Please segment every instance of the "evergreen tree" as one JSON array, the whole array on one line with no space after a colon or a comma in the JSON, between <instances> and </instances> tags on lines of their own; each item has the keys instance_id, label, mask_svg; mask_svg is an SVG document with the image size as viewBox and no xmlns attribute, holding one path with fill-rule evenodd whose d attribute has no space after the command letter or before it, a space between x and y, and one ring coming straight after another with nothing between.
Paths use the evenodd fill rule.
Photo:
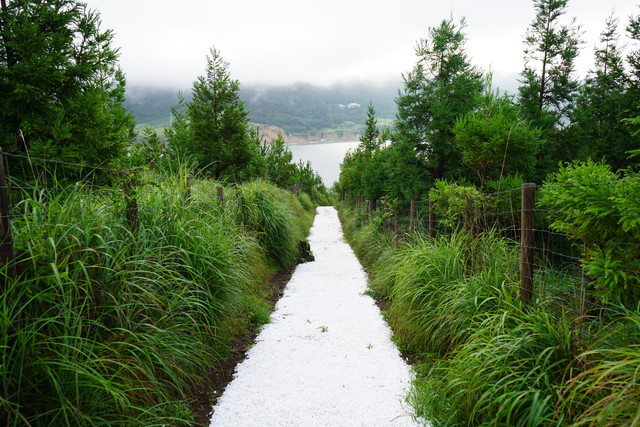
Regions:
<instances>
[{"instance_id":1,"label":"evergreen tree","mask_svg":"<svg viewBox=\"0 0 640 427\"><path fill-rule=\"evenodd\" d=\"M360 138L361 145L365 153L369 156L378 148L379 144L380 131L377 126L377 121L375 115L375 110L371 101L367 110L367 118L365 122L365 129L363 133Z\"/></svg>"},{"instance_id":2,"label":"evergreen tree","mask_svg":"<svg viewBox=\"0 0 640 427\"><path fill-rule=\"evenodd\" d=\"M398 111L396 128L402 140L413 145L416 150L422 153L421 157L432 178L459 177L463 172L460 153L454 142L453 125L458 116L475 108L475 95L481 91L481 76L469 62L465 49L466 38L463 32L466 25L464 19L457 25L450 19L442 21L439 27L429 28L429 38L420 40L416 48L416 54L419 59L413 70L404 77L404 90L397 99Z\"/></svg>"},{"instance_id":3,"label":"evergreen tree","mask_svg":"<svg viewBox=\"0 0 640 427\"><path fill-rule=\"evenodd\" d=\"M487 179L492 178L497 178L502 175L520 173L526 176L531 172L540 143L540 130L522 118L518 108L509 96L492 91L490 79L486 91L479 99L479 108L457 119L453 131L456 137L456 142L462 153L462 162L478 175L481 187L485 186Z\"/></svg>"},{"instance_id":4,"label":"evergreen tree","mask_svg":"<svg viewBox=\"0 0 640 427\"><path fill-rule=\"evenodd\" d=\"M199 164L211 172L216 179L228 178L235 181L245 180L259 175L261 158L259 153L260 141L257 135L250 133L248 127L248 112L239 96L239 82L232 79L228 70L229 64L223 60L218 50L212 48L207 58L207 64L204 76L198 77L192 87L193 99L188 105L188 115L190 123L190 133L188 141L188 153L194 156Z\"/></svg>"},{"instance_id":5,"label":"evergreen tree","mask_svg":"<svg viewBox=\"0 0 640 427\"><path fill-rule=\"evenodd\" d=\"M171 106L171 119L170 126L165 129L165 135L168 141L170 153L173 158L182 158L186 156L188 152L189 142L189 136L190 132L189 128L188 107L184 97L180 91L177 95L178 104Z\"/></svg>"},{"instance_id":6,"label":"evergreen tree","mask_svg":"<svg viewBox=\"0 0 640 427\"><path fill-rule=\"evenodd\" d=\"M263 142L261 149L261 153L265 160L266 174L269 180L276 185L285 188L295 184L294 182L297 172L296 164L292 163L293 156L290 150L286 147L283 135L280 132L277 137L270 143Z\"/></svg>"},{"instance_id":7,"label":"evergreen tree","mask_svg":"<svg viewBox=\"0 0 640 427\"><path fill-rule=\"evenodd\" d=\"M117 65L118 50L111 47L113 34L111 30L101 31L99 13L87 9L83 3L71 0L56 0L40 1L14 0L9 3L2 0L0 12L0 145L7 151L22 150L36 156L97 165L118 159L133 138L134 118L123 108L125 84L124 77Z\"/></svg>"},{"instance_id":8,"label":"evergreen tree","mask_svg":"<svg viewBox=\"0 0 640 427\"><path fill-rule=\"evenodd\" d=\"M586 78L576 102L576 109L572 116L572 120L575 124L573 132L579 159L591 158L595 160L605 159L616 170L628 166L627 151L637 145L638 139L632 136L629 127L622 122L636 106L637 101L628 90L629 78L625 70L623 54L618 46L619 35L617 30L618 20L611 15L606 21L605 29L601 32L599 45L594 50L595 67Z\"/></svg>"},{"instance_id":9,"label":"evergreen tree","mask_svg":"<svg viewBox=\"0 0 640 427\"><path fill-rule=\"evenodd\" d=\"M519 90L522 108L527 117L545 128L563 124L573 105L573 99L579 85L575 75L575 60L579 54L581 30L573 18L569 24L561 24L560 19L566 12L568 0L533 0L536 16L526 33L524 53L525 65Z\"/></svg>"},{"instance_id":10,"label":"evergreen tree","mask_svg":"<svg viewBox=\"0 0 640 427\"><path fill-rule=\"evenodd\" d=\"M639 42L640 44L640 15L630 17L629 23L626 29L628 36L636 45L635 49L631 50L627 57L627 60L631 70L631 76L630 78L632 87L637 90L640 85L640 47L636 47Z\"/></svg>"},{"instance_id":11,"label":"evergreen tree","mask_svg":"<svg viewBox=\"0 0 640 427\"><path fill-rule=\"evenodd\" d=\"M525 118L542 129L545 144L537 159L537 169L536 180L541 181L559 160L570 160L574 155L575 148L567 144L562 132L569 123L569 117L574 106L575 96L579 86L575 73L575 63L581 43L581 29L572 18L568 24L561 23L561 19L566 12L568 0L533 0L536 15L525 36L524 58L525 62L520 82L519 93L519 102Z\"/></svg>"}]
</instances>

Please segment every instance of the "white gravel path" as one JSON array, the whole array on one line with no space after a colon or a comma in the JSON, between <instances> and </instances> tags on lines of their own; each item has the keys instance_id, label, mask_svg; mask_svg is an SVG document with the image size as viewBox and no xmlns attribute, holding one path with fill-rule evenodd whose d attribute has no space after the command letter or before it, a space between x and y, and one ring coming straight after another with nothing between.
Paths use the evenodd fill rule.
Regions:
<instances>
[{"instance_id":1,"label":"white gravel path","mask_svg":"<svg viewBox=\"0 0 640 427\"><path fill-rule=\"evenodd\" d=\"M367 285L366 275L348 244L344 242L336 210L331 207L319 207L309 240L316 261L299 265L295 271L272 315L243 362L237 366L235 376L214 408L211 426L249 427L253 426L418 426L405 400L412 374L390 338L391 333L372 298L363 294Z\"/></svg>"}]
</instances>

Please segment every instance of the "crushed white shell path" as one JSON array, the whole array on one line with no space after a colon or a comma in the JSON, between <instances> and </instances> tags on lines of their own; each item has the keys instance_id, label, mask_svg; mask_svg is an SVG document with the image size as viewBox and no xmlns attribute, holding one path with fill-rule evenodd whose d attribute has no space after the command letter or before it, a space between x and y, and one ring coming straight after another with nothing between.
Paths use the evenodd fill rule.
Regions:
<instances>
[{"instance_id":1,"label":"crushed white shell path","mask_svg":"<svg viewBox=\"0 0 640 427\"><path fill-rule=\"evenodd\" d=\"M350 247L344 241L337 213L333 207L319 207L309 240L316 261L299 265L295 271L272 315L244 360L236 369L235 376L214 408L211 427L283 426L418 426L405 400L412 376L409 368L390 339L391 333L372 298L363 294L367 288L367 277Z\"/></svg>"}]
</instances>

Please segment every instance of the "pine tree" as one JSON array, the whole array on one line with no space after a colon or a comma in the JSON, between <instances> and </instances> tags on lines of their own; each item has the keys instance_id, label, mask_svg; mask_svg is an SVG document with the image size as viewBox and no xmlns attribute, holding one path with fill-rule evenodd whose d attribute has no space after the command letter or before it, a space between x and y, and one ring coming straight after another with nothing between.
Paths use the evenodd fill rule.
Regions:
<instances>
[{"instance_id":1,"label":"pine tree","mask_svg":"<svg viewBox=\"0 0 640 427\"><path fill-rule=\"evenodd\" d=\"M611 15L606 21L605 27L600 36L600 43L594 50L595 67L588 75L580 91L572 119L575 123L574 137L576 141L575 145L581 159L591 158L595 160L605 159L616 170L626 167L628 163L626 152L637 145L638 139L632 136L629 127L622 122L636 106L637 101L627 89L630 81L625 69L623 55L618 44L618 19Z\"/></svg>"},{"instance_id":2,"label":"pine tree","mask_svg":"<svg viewBox=\"0 0 640 427\"><path fill-rule=\"evenodd\" d=\"M367 111L367 118L365 122L365 129L363 133L360 138L361 146L366 155L370 157L374 151L378 148L379 144L380 131L377 126L377 121L375 115L375 110L373 105L370 101Z\"/></svg>"},{"instance_id":3,"label":"pine tree","mask_svg":"<svg viewBox=\"0 0 640 427\"><path fill-rule=\"evenodd\" d=\"M188 146L189 154L194 156L200 165L210 171L216 179L228 178L236 181L248 179L258 174L260 156L259 152L260 140L250 134L248 126L248 112L239 96L239 82L231 78L228 69L229 65L221 56L218 50L212 48L207 58L206 74L197 78L192 87L193 98L188 107L188 114L190 122L190 132Z\"/></svg>"},{"instance_id":4,"label":"pine tree","mask_svg":"<svg viewBox=\"0 0 640 427\"><path fill-rule=\"evenodd\" d=\"M397 99L398 110L396 128L402 140L413 145L424 160L424 164L433 179L459 177L463 170L460 152L455 144L452 129L457 117L475 108L475 97L482 89L481 76L470 63L465 50L466 39L463 31L466 25L463 18L458 25L450 19L442 21L439 27L429 28L429 37L419 41L416 50L418 61L413 70L404 77L404 90Z\"/></svg>"},{"instance_id":5,"label":"pine tree","mask_svg":"<svg viewBox=\"0 0 640 427\"><path fill-rule=\"evenodd\" d=\"M286 147L283 135L280 132L277 137L270 143L264 142L261 147L261 153L265 160L266 170L266 174L269 180L276 185L285 188L295 184L294 180L297 170L296 164L292 163L293 156L290 150Z\"/></svg>"},{"instance_id":6,"label":"pine tree","mask_svg":"<svg viewBox=\"0 0 640 427\"><path fill-rule=\"evenodd\" d=\"M536 16L526 33L524 53L525 64L519 89L521 106L527 118L545 129L566 125L568 116L573 106L573 100L579 85L575 75L575 60L579 54L581 30L573 18L569 24L561 24L560 19L566 12L568 0L533 0Z\"/></svg>"},{"instance_id":7,"label":"pine tree","mask_svg":"<svg viewBox=\"0 0 640 427\"><path fill-rule=\"evenodd\" d=\"M627 57L627 61L631 69L631 83L634 88L640 87L640 47L637 47L637 44L640 43L640 15L630 17L629 23L626 29L628 37L635 43L636 43L636 48L631 50Z\"/></svg>"},{"instance_id":8,"label":"pine tree","mask_svg":"<svg viewBox=\"0 0 640 427\"><path fill-rule=\"evenodd\" d=\"M117 64L118 50L112 47L113 31L101 31L98 13L90 10L82 3L71 0L56 0L42 1L14 0L9 3L2 0L0 12L0 144L6 151L27 150L31 155L97 165L118 159L132 139L135 122L132 115L123 108L125 85L125 79ZM17 133L24 137L16 144Z\"/></svg>"},{"instance_id":9,"label":"pine tree","mask_svg":"<svg viewBox=\"0 0 640 427\"><path fill-rule=\"evenodd\" d=\"M170 126L165 129L165 135L169 143L169 148L172 158L182 158L187 155L189 143L189 129L188 106L182 93L178 91L177 98L178 104L171 106L171 121Z\"/></svg>"}]
</instances>

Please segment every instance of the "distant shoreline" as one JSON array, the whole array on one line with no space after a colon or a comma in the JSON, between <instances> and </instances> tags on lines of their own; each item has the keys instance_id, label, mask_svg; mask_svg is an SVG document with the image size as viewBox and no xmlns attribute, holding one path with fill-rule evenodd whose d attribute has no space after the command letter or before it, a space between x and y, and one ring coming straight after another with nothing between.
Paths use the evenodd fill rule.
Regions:
<instances>
[{"instance_id":1,"label":"distant shoreline","mask_svg":"<svg viewBox=\"0 0 640 427\"><path fill-rule=\"evenodd\" d=\"M338 130L330 130L322 131L322 130L304 135L291 134L280 127L271 125L256 125L259 135L267 141L270 142L282 135L286 145L293 145L315 143L352 142L360 140L360 134L355 132Z\"/></svg>"},{"instance_id":2,"label":"distant shoreline","mask_svg":"<svg viewBox=\"0 0 640 427\"><path fill-rule=\"evenodd\" d=\"M340 144L355 143L360 141L358 140L350 140L346 141L308 141L302 142L288 143L285 145L290 146L311 145L332 144Z\"/></svg>"}]
</instances>

